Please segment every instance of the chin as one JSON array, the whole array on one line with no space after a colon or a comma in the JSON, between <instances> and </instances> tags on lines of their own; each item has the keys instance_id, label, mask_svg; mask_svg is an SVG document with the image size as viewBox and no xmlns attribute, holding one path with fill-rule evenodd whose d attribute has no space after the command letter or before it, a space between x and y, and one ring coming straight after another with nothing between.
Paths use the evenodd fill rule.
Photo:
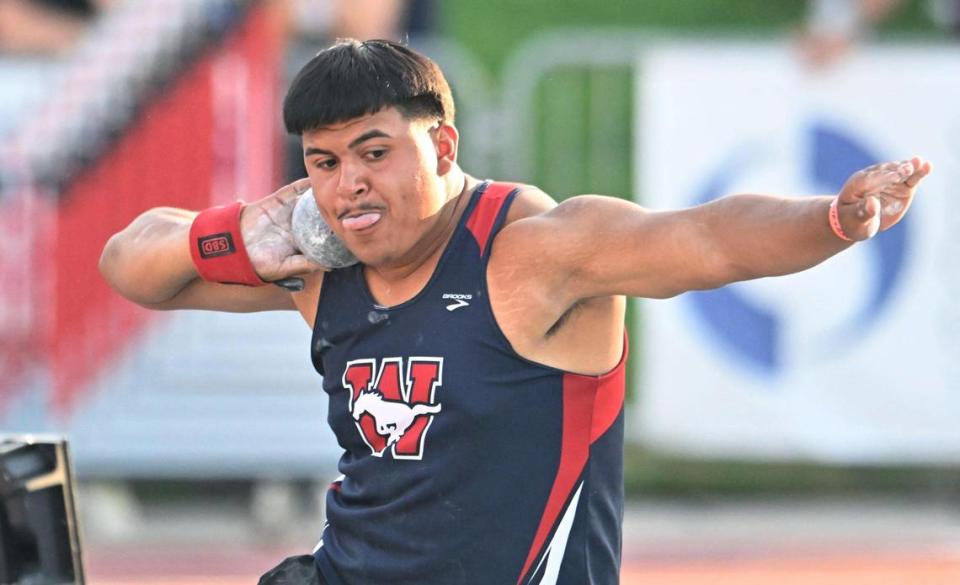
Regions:
<instances>
[{"instance_id":1,"label":"chin","mask_svg":"<svg viewBox=\"0 0 960 585\"><path fill-rule=\"evenodd\" d=\"M377 267L390 266L403 261L404 255L398 252L399 246L394 242L377 241L375 242L370 241L348 247L361 264L372 267Z\"/></svg>"},{"instance_id":2,"label":"chin","mask_svg":"<svg viewBox=\"0 0 960 585\"><path fill-rule=\"evenodd\" d=\"M381 266L389 263L391 256L387 253L380 253L370 250L351 250L356 258L357 258L360 264L373 267Z\"/></svg>"}]
</instances>

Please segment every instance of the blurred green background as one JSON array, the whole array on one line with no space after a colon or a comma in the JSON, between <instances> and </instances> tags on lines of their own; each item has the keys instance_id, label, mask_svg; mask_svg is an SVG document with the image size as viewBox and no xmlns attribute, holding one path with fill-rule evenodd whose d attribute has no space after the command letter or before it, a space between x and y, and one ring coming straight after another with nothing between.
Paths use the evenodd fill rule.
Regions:
<instances>
[{"instance_id":1,"label":"blurred green background","mask_svg":"<svg viewBox=\"0 0 960 585\"><path fill-rule=\"evenodd\" d=\"M768 1L760 0L650 0L636 1L614 0L460 0L442 6L443 30L478 59L496 83L502 83L505 67L517 50L536 37L557 29L648 30L653 34L668 32L673 36L781 39L795 35L805 16L807 2L799 0ZM532 176L503 178L533 183L560 200L580 193L599 193L643 200L642 194L633 194L633 81L631 67L566 67L556 69L538 82ZM627 445L626 492L635 496L680 496L815 493L854 494L866 491L945 495L952 498L960 484L960 470L919 466L834 466L817 463L763 463L741 460L699 460ZM922 0L911 0L878 29L878 36L900 39L940 39L943 35L930 21ZM639 346L640 332L633 327L631 369L641 367ZM632 300L627 321L633 324L638 301ZM630 399L635 400L640 389L629 388ZM636 379L631 371L627 380Z\"/></svg>"},{"instance_id":2,"label":"blurred green background","mask_svg":"<svg viewBox=\"0 0 960 585\"><path fill-rule=\"evenodd\" d=\"M808 2L801 0L766 1L762 0L640 0L593 0L457 0L441 6L442 33L450 36L481 62L496 84L501 82L505 64L521 46L537 36L559 28L596 28L607 32L647 30L679 36L729 36L739 38L782 38L792 36L803 21ZM631 192L632 135L631 127L633 100L630 70L624 66L606 69L566 67L545 78L539 85L535 174L530 177L506 177L534 183L558 199L589 192L628 196ZM897 17L882 24L879 31L886 37L942 36L930 21L921 0L911 0L897 11Z\"/></svg>"}]
</instances>

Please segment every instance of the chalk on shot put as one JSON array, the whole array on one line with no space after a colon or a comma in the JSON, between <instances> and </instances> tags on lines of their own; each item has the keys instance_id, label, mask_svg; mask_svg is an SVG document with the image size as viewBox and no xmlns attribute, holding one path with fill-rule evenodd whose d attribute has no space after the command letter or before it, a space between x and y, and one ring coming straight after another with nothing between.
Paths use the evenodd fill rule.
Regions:
<instances>
[{"instance_id":1,"label":"chalk on shot put","mask_svg":"<svg viewBox=\"0 0 960 585\"><path fill-rule=\"evenodd\" d=\"M321 216L313 196L312 189L308 189L299 198L292 214L291 226L294 239L299 250L311 261L322 266L333 269L346 267L356 263L357 259L336 236Z\"/></svg>"},{"instance_id":2,"label":"chalk on shot put","mask_svg":"<svg viewBox=\"0 0 960 585\"><path fill-rule=\"evenodd\" d=\"M296 246L303 255L316 264L333 269L349 266L357 262L356 258L336 236L321 216L313 196L312 189L308 189L298 199L291 217L291 229ZM289 277L273 281L273 284L294 292L303 291L304 281L299 277Z\"/></svg>"}]
</instances>

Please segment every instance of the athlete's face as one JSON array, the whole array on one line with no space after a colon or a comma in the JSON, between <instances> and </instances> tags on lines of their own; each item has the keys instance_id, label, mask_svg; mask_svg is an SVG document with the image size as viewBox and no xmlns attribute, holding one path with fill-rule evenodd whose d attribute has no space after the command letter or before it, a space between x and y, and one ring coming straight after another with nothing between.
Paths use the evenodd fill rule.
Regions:
<instances>
[{"instance_id":1,"label":"athlete's face","mask_svg":"<svg viewBox=\"0 0 960 585\"><path fill-rule=\"evenodd\" d=\"M304 160L317 204L324 219L362 263L372 266L401 264L412 255L437 223L438 214L448 196L442 178L452 167L456 153L456 130L435 121L406 119L396 108L386 108L376 113L303 133Z\"/></svg>"}]
</instances>

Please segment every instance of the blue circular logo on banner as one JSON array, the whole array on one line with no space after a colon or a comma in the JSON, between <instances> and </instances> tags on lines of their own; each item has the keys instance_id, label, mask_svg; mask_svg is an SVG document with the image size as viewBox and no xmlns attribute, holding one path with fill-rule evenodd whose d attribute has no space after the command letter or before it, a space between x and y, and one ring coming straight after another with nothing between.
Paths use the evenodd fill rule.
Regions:
<instances>
[{"instance_id":1,"label":"blue circular logo on banner","mask_svg":"<svg viewBox=\"0 0 960 585\"><path fill-rule=\"evenodd\" d=\"M742 364L764 374L775 375L783 369L783 332L789 316L755 302L734 287L729 286L710 291L695 291L685 295L696 316L704 323L716 341ZM857 244L866 247L869 259L869 290L866 300L851 318L833 328L830 334L831 341L848 343L862 337L887 307L896 284L903 270L911 218L907 216L894 227L868 242ZM849 134L823 122L815 122L806 129L805 146L800 163L807 182L820 193L837 193L853 172L879 162L881 158ZM696 198L696 203L705 203L730 192L735 181L757 165L762 155L751 155L741 151L734 155L713 174ZM832 347L838 343L827 343Z\"/></svg>"}]
</instances>

